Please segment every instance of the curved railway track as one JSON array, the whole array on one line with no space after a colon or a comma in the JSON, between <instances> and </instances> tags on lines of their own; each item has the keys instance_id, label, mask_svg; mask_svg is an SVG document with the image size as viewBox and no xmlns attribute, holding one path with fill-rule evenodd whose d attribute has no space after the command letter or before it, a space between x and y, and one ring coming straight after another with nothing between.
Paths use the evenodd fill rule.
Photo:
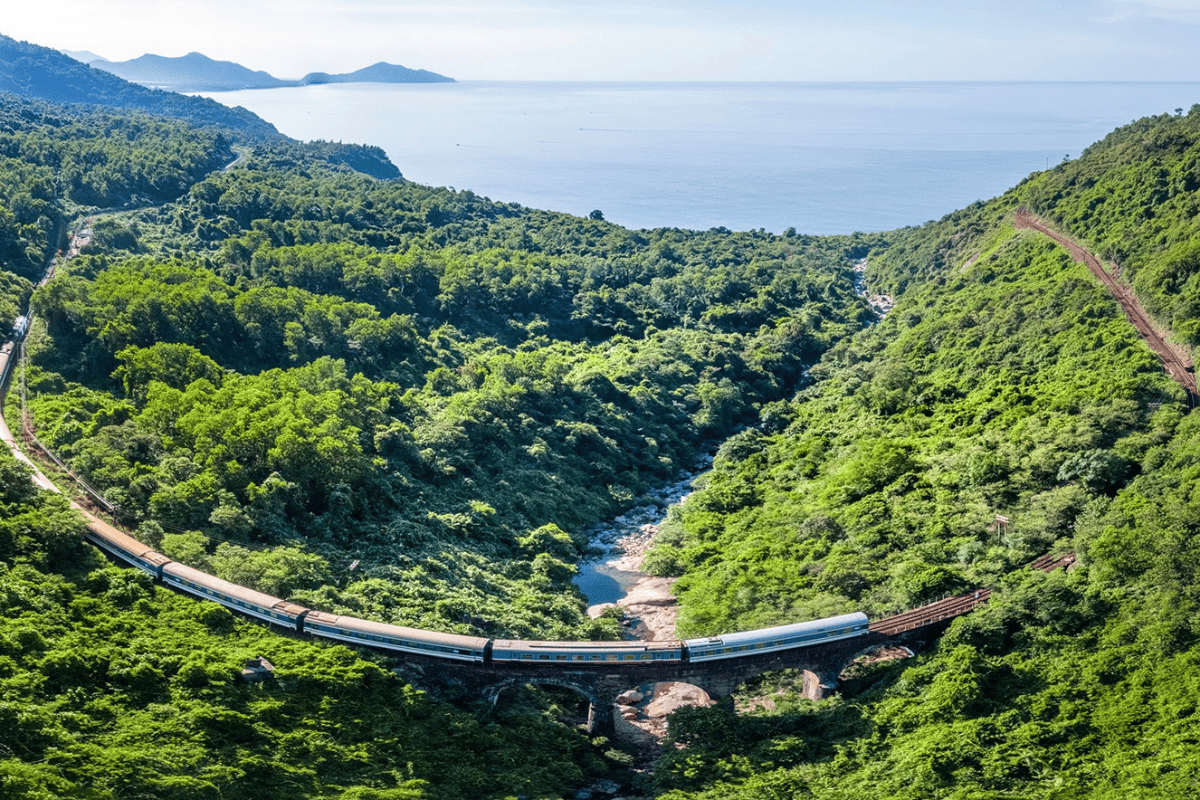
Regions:
<instances>
[{"instance_id":1,"label":"curved railway track","mask_svg":"<svg viewBox=\"0 0 1200 800\"><path fill-rule=\"evenodd\" d=\"M1190 405L1195 406L1200 399L1192 361L1185 352L1169 343L1153 324L1128 285L1119 282L1095 255L1071 239L1053 229L1023 206L1015 212L1015 226L1020 229L1031 229L1039 231L1067 249L1074 261L1085 264L1095 277L1110 291L1120 304L1126 316L1149 346L1161 360L1166 372L1188 392Z\"/></svg>"},{"instance_id":2,"label":"curved railway track","mask_svg":"<svg viewBox=\"0 0 1200 800\"><path fill-rule=\"evenodd\" d=\"M398 652L452 659L491 663L493 658L509 661L551 659L577 669L584 662L601 669L614 659L653 662L662 660L689 661L737 658L825 643L834 638L862 637L870 643L949 620L970 612L990 599L991 589L980 588L870 623L860 614L701 639L669 642L533 642L513 640L492 640L411 629L313 611L222 580L172 561L72 501L72 505L86 518L90 541L124 562L151 573L166 584L202 599L214 600L240 613L312 635ZM0 438L16 456L31 466L36 484L54 493L61 491L25 456L0 413ZM19 342L10 341L0 349L0 408L2 412L5 383ZM1028 567L1048 572L1072 566L1076 557L1070 553L1061 556L1047 555L1032 562Z\"/></svg>"}]
</instances>

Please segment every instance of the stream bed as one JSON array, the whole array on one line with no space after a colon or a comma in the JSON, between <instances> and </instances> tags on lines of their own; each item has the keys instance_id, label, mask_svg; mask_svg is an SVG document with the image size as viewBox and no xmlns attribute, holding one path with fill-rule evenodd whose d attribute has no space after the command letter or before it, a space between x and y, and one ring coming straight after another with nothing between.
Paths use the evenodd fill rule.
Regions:
<instances>
[{"instance_id":1,"label":"stream bed","mask_svg":"<svg viewBox=\"0 0 1200 800\"><path fill-rule=\"evenodd\" d=\"M614 519L594 526L587 531L590 544L601 551L600 555L580 563L574 581L588 600L591 609L617 603L626 598L639 584L653 579L638 569L643 554L658 531L658 525L665 520L669 507L683 501L691 491L694 478L709 467L707 463L696 470L683 475L675 482L647 493L648 502L627 511Z\"/></svg>"}]
</instances>

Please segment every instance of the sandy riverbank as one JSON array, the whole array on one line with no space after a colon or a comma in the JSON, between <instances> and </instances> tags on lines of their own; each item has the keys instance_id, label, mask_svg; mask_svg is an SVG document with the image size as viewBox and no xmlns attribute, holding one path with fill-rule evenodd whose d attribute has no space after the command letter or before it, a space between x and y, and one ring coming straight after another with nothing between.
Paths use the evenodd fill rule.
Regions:
<instances>
[{"instance_id":1,"label":"sandy riverbank","mask_svg":"<svg viewBox=\"0 0 1200 800\"><path fill-rule=\"evenodd\" d=\"M637 638L649 641L660 641L674 639L677 615L676 600L671 590L674 580L646 575L637 580L624 597L614 604L620 609L631 633ZM607 563L614 568L626 572L641 572L643 558L658 531L658 526L651 524L644 524L634 532L619 539L614 543L612 551L613 557ZM597 617L614 603L604 603L591 606L588 610L589 616Z\"/></svg>"}]
</instances>

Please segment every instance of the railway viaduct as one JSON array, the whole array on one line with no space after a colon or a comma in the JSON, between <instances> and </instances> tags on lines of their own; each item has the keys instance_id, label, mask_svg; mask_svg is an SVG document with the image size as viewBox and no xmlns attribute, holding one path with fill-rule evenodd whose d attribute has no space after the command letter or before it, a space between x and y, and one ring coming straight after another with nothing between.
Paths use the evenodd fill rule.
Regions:
<instances>
[{"instance_id":1,"label":"railway viaduct","mask_svg":"<svg viewBox=\"0 0 1200 800\"><path fill-rule=\"evenodd\" d=\"M740 686L761 673L786 669L803 670L805 695L818 700L837 688L840 674L854 659L878 647L889 646L918 651L942 633L951 621L987 601L990 590L979 589L871 623L867 635L766 653L747 652L728 658L698 662L602 662L486 663L457 662L413 654L400 657L401 670L425 685L432 683L457 685L467 693L495 702L506 688L526 684L562 686L573 690L589 700L588 732L613 732L613 705L621 692L648 683L677 682L695 685L715 700L727 697ZM31 465L38 484L51 491L58 491L23 453L0 415L0 439L17 456ZM1056 558L1047 555L1028 565L1032 568L1047 571L1069 567L1074 561L1073 553ZM0 348L0 401L13 355L13 341Z\"/></svg>"},{"instance_id":2,"label":"railway viaduct","mask_svg":"<svg viewBox=\"0 0 1200 800\"><path fill-rule=\"evenodd\" d=\"M496 664L455 663L418 656L404 656L402 670L418 683L454 684L469 695L482 697L495 703L506 688L529 684L567 687L589 700L588 732L613 733L613 706L619 693L647 683L682 682L701 688L715 701L730 695L740 686L761 673L785 669L801 670L804 674L804 693L811 699L822 699L837 688L841 672L858 657L881 646L900 647L916 653L937 638L953 620L987 601L991 590L979 589L871 623L865 636L761 654L747 653L731 658L700 662L604 662L595 664L564 662ZM1073 554L1057 557L1042 557L1029 566L1047 572L1072 565Z\"/></svg>"}]
</instances>

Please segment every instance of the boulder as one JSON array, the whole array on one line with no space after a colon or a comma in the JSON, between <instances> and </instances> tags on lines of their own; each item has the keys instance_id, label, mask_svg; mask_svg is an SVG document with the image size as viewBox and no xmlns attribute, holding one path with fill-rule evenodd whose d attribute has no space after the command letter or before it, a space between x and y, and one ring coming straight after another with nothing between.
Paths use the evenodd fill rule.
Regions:
<instances>
[{"instance_id":1,"label":"boulder","mask_svg":"<svg viewBox=\"0 0 1200 800\"><path fill-rule=\"evenodd\" d=\"M646 709L647 716L657 718L665 717L679 708L685 706L708 706L715 705L715 701L710 698L707 693L697 687L680 683L675 683L670 685L649 704Z\"/></svg>"}]
</instances>

